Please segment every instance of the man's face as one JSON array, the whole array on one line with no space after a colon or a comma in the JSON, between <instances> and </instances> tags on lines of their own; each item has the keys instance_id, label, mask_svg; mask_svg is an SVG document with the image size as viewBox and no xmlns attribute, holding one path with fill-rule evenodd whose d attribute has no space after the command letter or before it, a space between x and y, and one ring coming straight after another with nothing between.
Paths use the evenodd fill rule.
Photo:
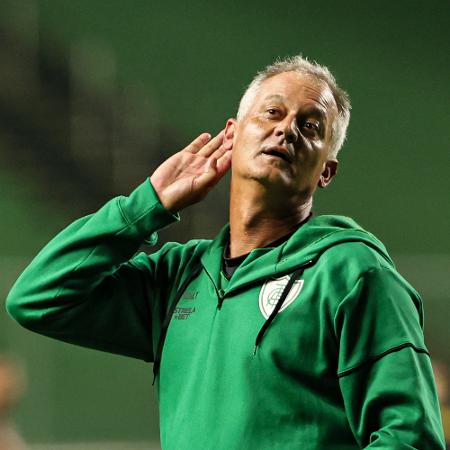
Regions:
<instances>
[{"instance_id":1,"label":"man's face","mask_svg":"<svg viewBox=\"0 0 450 450\"><path fill-rule=\"evenodd\" d=\"M336 172L337 161L328 158L331 141L332 124L337 114L337 107L331 91L325 83L318 82L310 76L292 72L285 72L269 78L262 83L256 97L245 116L239 122L229 121L227 125L227 133L233 138L232 169L233 177L257 180L262 184L267 185L275 193L282 192L306 198L313 194L318 185L325 187Z\"/></svg>"}]
</instances>

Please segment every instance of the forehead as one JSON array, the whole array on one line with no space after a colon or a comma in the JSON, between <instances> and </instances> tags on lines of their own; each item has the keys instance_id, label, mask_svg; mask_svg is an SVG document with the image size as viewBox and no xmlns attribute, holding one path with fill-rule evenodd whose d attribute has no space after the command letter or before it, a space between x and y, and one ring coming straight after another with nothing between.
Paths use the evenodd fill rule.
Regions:
<instances>
[{"instance_id":1,"label":"forehead","mask_svg":"<svg viewBox=\"0 0 450 450\"><path fill-rule=\"evenodd\" d=\"M318 106L324 109L328 112L337 112L337 106L330 88L326 83L316 79L310 75L293 72L286 72L270 77L262 82L255 100L255 104L263 103L267 101L274 100L282 101L290 107L294 108L298 108L306 106Z\"/></svg>"}]
</instances>

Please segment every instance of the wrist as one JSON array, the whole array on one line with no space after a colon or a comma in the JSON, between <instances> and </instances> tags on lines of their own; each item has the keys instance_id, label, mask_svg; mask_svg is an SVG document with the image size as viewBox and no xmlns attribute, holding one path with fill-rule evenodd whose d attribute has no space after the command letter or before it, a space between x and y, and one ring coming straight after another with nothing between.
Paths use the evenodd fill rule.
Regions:
<instances>
[{"instance_id":1,"label":"wrist","mask_svg":"<svg viewBox=\"0 0 450 450\"><path fill-rule=\"evenodd\" d=\"M152 187L155 195L160 203L166 210L172 214L177 215L178 211L174 202L169 199L164 193L164 189L159 185L158 180L151 176L150 175L149 180Z\"/></svg>"}]
</instances>

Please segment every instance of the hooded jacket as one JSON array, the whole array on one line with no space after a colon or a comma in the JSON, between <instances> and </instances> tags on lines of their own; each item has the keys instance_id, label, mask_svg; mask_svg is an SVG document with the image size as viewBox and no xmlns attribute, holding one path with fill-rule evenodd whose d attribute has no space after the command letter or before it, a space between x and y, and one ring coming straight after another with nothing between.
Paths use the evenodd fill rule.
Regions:
<instances>
[{"instance_id":1,"label":"hooded jacket","mask_svg":"<svg viewBox=\"0 0 450 450\"><path fill-rule=\"evenodd\" d=\"M222 256L230 228L226 225L214 240L193 240L184 244L168 243L151 255L136 252L143 242L156 243L156 231L180 219L163 208L148 179L128 197L116 197L94 214L75 221L52 240L21 275L7 298L7 310L19 323L33 331L71 343L155 362L153 367L160 407L162 449L172 450L295 449L307 450L396 449L442 450L444 446L440 413L428 352L423 339L423 309L419 294L399 275L383 244L348 217L318 216L310 220L281 245L253 250L228 281L221 271Z\"/></svg>"}]
</instances>

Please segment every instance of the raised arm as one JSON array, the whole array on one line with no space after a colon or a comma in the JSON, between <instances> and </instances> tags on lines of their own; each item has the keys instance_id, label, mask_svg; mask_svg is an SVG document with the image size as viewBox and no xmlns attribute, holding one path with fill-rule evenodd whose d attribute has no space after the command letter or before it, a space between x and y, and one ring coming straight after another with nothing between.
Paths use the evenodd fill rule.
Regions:
<instances>
[{"instance_id":1,"label":"raised arm","mask_svg":"<svg viewBox=\"0 0 450 450\"><path fill-rule=\"evenodd\" d=\"M111 200L96 213L75 221L60 233L41 251L20 276L8 295L6 306L9 314L25 327L45 335L76 344L148 360L153 359L152 315L164 298L168 284L180 269L178 262L185 258L185 253L193 250L190 245L168 244L150 257L144 254L133 256L144 241L151 243L156 241L156 231L179 219L175 212L203 198L229 168L230 154L221 147L222 133L212 139L206 134L202 134L188 146L164 162L153 175L127 197L118 197Z\"/></svg>"}]
</instances>

